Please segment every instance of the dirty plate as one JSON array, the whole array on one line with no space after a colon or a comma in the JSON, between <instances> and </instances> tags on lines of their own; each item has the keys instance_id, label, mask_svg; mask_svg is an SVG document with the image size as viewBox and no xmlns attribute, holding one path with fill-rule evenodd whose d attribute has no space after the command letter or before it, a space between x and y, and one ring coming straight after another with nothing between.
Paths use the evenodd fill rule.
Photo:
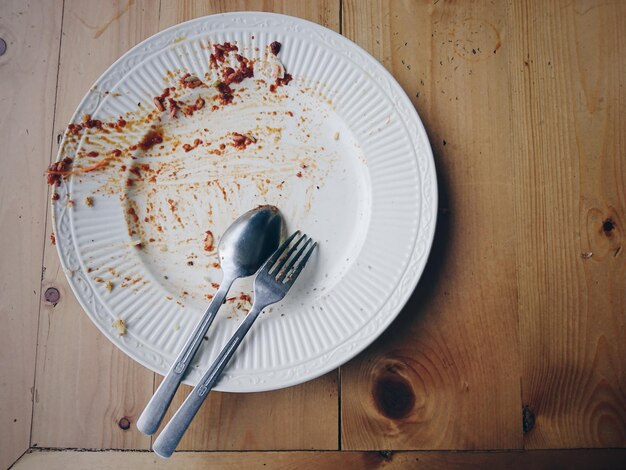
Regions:
<instances>
[{"instance_id":1,"label":"dirty plate","mask_svg":"<svg viewBox=\"0 0 626 470\"><path fill-rule=\"evenodd\" d=\"M305 382L339 366L370 344L393 320L409 297L423 270L433 240L437 200L435 168L427 136L413 106L393 77L373 58L344 37L315 24L282 15L259 13L232 13L201 18L167 29L133 48L106 71L82 100L66 133L58 158L72 158L74 163L57 165L75 172L60 179L52 203L58 251L72 289L92 321L117 346L144 366L164 375L221 281L215 248L223 231L238 215L260 204L277 205L285 216L289 231L300 229L321 242L318 254L288 297L265 312L216 388L223 391L246 392L274 389ZM194 384L250 308L250 279L236 283L199 353L185 382ZM238 77L225 89L225 77L254 62L254 77ZM283 45L276 57L269 46L275 40Z\"/></svg>"}]
</instances>

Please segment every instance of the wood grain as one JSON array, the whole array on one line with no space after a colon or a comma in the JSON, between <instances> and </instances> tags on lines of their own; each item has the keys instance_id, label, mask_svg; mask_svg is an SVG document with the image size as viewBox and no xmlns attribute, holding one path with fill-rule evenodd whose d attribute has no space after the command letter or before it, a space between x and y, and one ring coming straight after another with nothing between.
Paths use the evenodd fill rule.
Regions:
<instances>
[{"instance_id":1,"label":"wood grain","mask_svg":"<svg viewBox=\"0 0 626 470\"><path fill-rule=\"evenodd\" d=\"M334 371L308 383L276 391L245 394L212 392L209 396L179 446L178 450L277 450L310 449L321 450L338 449L338 391L337 372ZM177 393L162 426L162 428L191 391L191 387L183 386Z\"/></svg>"},{"instance_id":2,"label":"wood grain","mask_svg":"<svg viewBox=\"0 0 626 470\"><path fill-rule=\"evenodd\" d=\"M338 389L337 372L335 371L306 384L272 392L247 394L212 393L180 445L180 449L193 450L213 450L320 449L338 449ZM253 1L187 1L165 2L161 6L160 29L201 16L227 11L246 10L266 10L301 17L321 24L332 29L338 30L339 20L339 0L321 2ZM182 387L177 394L168 416L172 415L190 391L190 387Z\"/></svg>"},{"instance_id":3,"label":"wood grain","mask_svg":"<svg viewBox=\"0 0 626 470\"><path fill-rule=\"evenodd\" d=\"M113 346L95 327L83 312L70 289L63 271L60 266L56 249L47 242L45 251L42 290L55 286L60 292L60 301L55 305L42 301L35 390L35 401L31 442L32 446L100 448L149 448L150 439L138 432L134 426L127 430L120 426L120 420L125 417L132 424L151 395L154 378L153 373L131 360ZM65 0L57 104L54 121L57 134L62 132L83 95L103 71L124 52L139 41L155 33L158 27L158 3L150 1L89 2ZM54 158L57 150L55 146L50 158ZM43 184L43 177L39 177L38 185Z\"/></svg>"},{"instance_id":4,"label":"wood grain","mask_svg":"<svg viewBox=\"0 0 626 470\"><path fill-rule=\"evenodd\" d=\"M401 315L372 347L341 369L343 448L353 450L382 449L509 449L522 447L519 352L517 333L517 308L515 228L510 219L514 212L513 153L507 138L513 129L509 107L507 27L507 5L502 2L385 2L344 0L343 33L369 51L391 71L414 102L425 123L435 153L440 189L440 213L434 247L423 278Z\"/></svg>"},{"instance_id":5,"label":"wood grain","mask_svg":"<svg viewBox=\"0 0 626 470\"><path fill-rule=\"evenodd\" d=\"M535 451L517 452L336 452L250 452L234 453L219 452L201 453L197 452L177 454L168 461L159 458L153 454L142 452L34 452L26 455L15 465L14 470L38 470L42 468L49 470L81 470L87 468L95 470L117 470L121 468L141 469L145 468L156 469L184 468L190 470L212 469L217 470L262 469L266 470L313 469L371 470L383 468L387 470L426 469L444 469L448 470L473 468L542 469L551 470L555 468L582 469L593 468L597 470L620 468L626 458L626 450L612 450Z\"/></svg>"},{"instance_id":6,"label":"wood grain","mask_svg":"<svg viewBox=\"0 0 626 470\"><path fill-rule=\"evenodd\" d=\"M340 0L293 1L287 0L168 0L161 3L160 24L161 29L185 21L202 16L232 11L262 11L285 14L302 18L322 25L339 32Z\"/></svg>"},{"instance_id":7,"label":"wood grain","mask_svg":"<svg viewBox=\"0 0 626 470\"><path fill-rule=\"evenodd\" d=\"M622 1L595 2L591 1L530 2L512 2L510 11L512 113L517 118L512 144L515 149L515 225L517 234L520 345L522 361L522 398L530 416L534 415L535 425L525 436L526 448L593 447L626 447L626 249L626 168L624 145L626 141L626 4Z\"/></svg>"},{"instance_id":8,"label":"wood grain","mask_svg":"<svg viewBox=\"0 0 626 470\"><path fill-rule=\"evenodd\" d=\"M622 248L626 235L626 122L626 3L618 0L598 2L577 0L501 2L343 0L341 17L339 0L312 2L260 1L55 0L50 2L4 2L0 11L0 36L8 42L7 54L0 56L2 161L7 169L0 174L1 239L5 245L0 272L0 371L0 468L12 463L30 445L47 447L148 449L150 441L132 426L154 388L155 376L119 352L93 327L72 295L49 238L43 170L56 153L56 136L62 131L83 94L104 69L135 43L170 25L202 15L224 11L263 10L299 16L343 32L379 59L397 78L419 111L433 144L440 188L440 214L433 252L422 281L401 315L379 341L341 370L341 419L337 411L337 372L295 388L263 394L213 394L182 444L185 449L337 449L339 423L343 449L498 449L626 446L626 248ZM444 468L496 466L518 468L619 468L626 459L625 450L509 452L235 452L181 453L168 463L147 452L37 452L24 455L15 468L132 468L169 466L231 468ZM39 297L49 287L59 288L61 300L54 306ZM128 418L130 430L120 428L121 418ZM44 272L40 283L42 248ZM180 403L187 387L175 399Z\"/></svg>"},{"instance_id":9,"label":"wood grain","mask_svg":"<svg viewBox=\"0 0 626 470\"><path fill-rule=\"evenodd\" d=\"M0 239L2 243L0 274L0 372L0 468L8 468L29 446L40 290L41 266L47 202L45 185L41 184L43 172L47 164L51 143L61 24L62 1L58 0L28 5L20 1L3 2L0 11L0 36L6 44L6 51L0 58L0 139L3 147L0 160L3 169L0 173Z\"/></svg>"}]
</instances>

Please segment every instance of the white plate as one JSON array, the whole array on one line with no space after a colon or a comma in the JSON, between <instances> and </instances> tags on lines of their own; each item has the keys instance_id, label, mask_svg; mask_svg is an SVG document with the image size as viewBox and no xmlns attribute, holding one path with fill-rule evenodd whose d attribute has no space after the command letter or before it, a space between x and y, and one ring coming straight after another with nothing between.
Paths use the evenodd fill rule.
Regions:
<instances>
[{"instance_id":1,"label":"white plate","mask_svg":"<svg viewBox=\"0 0 626 470\"><path fill-rule=\"evenodd\" d=\"M409 99L391 75L377 61L344 37L313 23L281 15L251 12L208 16L175 26L140 43L112 65L86 94L71 121L77 123L85 113L105 122L125 115L128 121L154 108L153 99L174 79L187 70L210 80L208 43L234 42L243 54L261 62L267 55L267 45L276 40L283 43L279 58L295 79L272 94L255 77L235 86L235 103L212 112L208 105L191 118L163 119L162 130L170 140L145 152L135 151L136 163L149 163L153 174L126 188L126 177L136 177L113 162L102 170L71 176L56 189L60 199L52 204L58 250L71 287L90 318L113 343L138 362L163 375L198 320L221 273L211 265L216 258L202 249L205 231L212 230L216 245L222 232L238 215L259 204L276 204L284 214L290 231L300 228L321 242L317 255L285 300L262 314L216 388L221 391L248 392L275 389L305 382L341 365L369 345L395 318L412 292L424 268L433 238L437 203L436 174L427 135ZM132 129L108 134L88 131L79 139L65 138L58 157L77 157L75 168L100 159L106 152L138 142L148 127L134 122ZM194 385L242 319L246 303L238 299L223 306L185 381ZM227 145L223 156L208 153L230 142L228 132L252 133L258 141L241 152ZM204 143L194 151L172 150L174 135L189 143L192 135L201 137ZM234 285L232 297L250 291L250 279ZM127 333L120 337L113 323L120 318L127 324ZM210 103L211 89L194 89ZM136 226L127 210L133 206L138 217ZM100 157L84 157L84 153L98 150ZM93 208L86 205L85 197L93 197ZM143 249L130 245L141 238Z\"/></svg>"}]
</instances>

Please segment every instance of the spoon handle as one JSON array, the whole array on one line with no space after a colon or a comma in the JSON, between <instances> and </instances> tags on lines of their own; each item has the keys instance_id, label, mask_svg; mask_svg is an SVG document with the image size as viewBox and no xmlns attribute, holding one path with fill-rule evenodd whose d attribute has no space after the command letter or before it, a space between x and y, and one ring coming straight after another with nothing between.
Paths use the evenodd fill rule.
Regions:
<instances>
[{"instance_id":1,"label":"spoon handle","mask_svg":"<svg viewBox=\"0 0 626 470\"><path fill-rule=\"evenodd\" d=\"M175 450L187 429L211 390L220 377L222 372L232 357L261 311L263 307L253 306L251 311L247 315L245 319L222 350L187 398L168 423L153 444L153 449L160 457L169 458Z\"/></svg>"},{"instance_id":2,"label":"spoon handle","mask_svg":"<svg viewBox=\"0 0 626 470\"><path fill-rule=\"evenodd\" d=\"M193 358L224 300L234 280L224 278L219 288L190 337L187 341L165 377L148 403L137 422L137 428L144 434L151 435L156 432Z\"/></svg>"}]
</instances>

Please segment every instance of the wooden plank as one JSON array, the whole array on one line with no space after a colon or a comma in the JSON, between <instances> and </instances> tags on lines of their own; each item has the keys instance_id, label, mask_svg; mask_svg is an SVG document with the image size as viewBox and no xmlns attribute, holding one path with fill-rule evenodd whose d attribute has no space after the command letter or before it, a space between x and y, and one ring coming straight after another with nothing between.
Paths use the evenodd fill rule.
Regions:
<instances>
[{"instance_id":1,"label":"wooden plank","mask_svg":"<svg viewBox=\"0 0 626 470\"><path fill-rule=\"evenodd\" d=\"M43 468L50 470L81 470L87 468L94 470L116 470L120 468L153 469L184 468L190 470L210 468L217 470L234 470L254 468L289 470L294 469L324 468L348 470L370 470L382 468L386 470L422 468L433 469L502 468L513 469L551 469L555 468L584 469L593 468L599 470L620 468L626 458L626 449L616 450L527 451L523 452L335 452L191 452L175 454L169 462L147 452L80 452L72 451L50 452L35 452L27 454L15 465L14 470L36 470Z\"/></svg>"},{"instance_id":2,"label":"wooden plank","mask_svg":"<svg viewBox=\"0 0 626 470\"><path fill-rule=\"evenodd\" d=\"M47 243L44 258L45 273L42 283L43 291L52 286L59 290L61 300L55 305L42 301L32 437L32 446L61 447L70 446L92 448L149 448L150 439L138 432L134 426L125 431L119 422L124 417L133 423L150 396L153 388L154 374L128 358L99 333L84 313L71 292L59 263L55 247ZM126 50L157 31L159 3L152 1L122 1L110 2L65 0L55 127L57 133L61 133L83 95L103 71ZM56 145L52 157L56 156Z\"/></svg>"},{"instance_id":3,"label":"wooden plank","mask_svg":"<svg viewBox=\"0 0 626 470\"><path fill-rule=\"evenodd\" d=\"M180 445L180 449L199 450L215 449L222 450L311 449L338 449L338 390L337 371L310 382L296 387L266 393L244 394L212 393ZM247 10L265 10L302 17L338 31L339 21L339 0L330 0L321 2L253 1L226 2L222 1L180 1L163 3L161 10L160 29L197 17L226 11ZM183 386L177 394L167 418L180 406L191 389Z\"/></svg>"},{"instance_id":4,"label":"wooden plank","mask_svg":"<svg viewBox=\"0 0 626 470\"><path fill-rule=\"evenodd\" d=\"M431 139L438 169L441 211L433 249L424 277L402 313L375 345L341 369L343 448L354 450L381 449L507 449L522 447L522 422L520 398L515 241L513 176L513 150L508 140L513 128L509 107L507 25L507 5L503 2L384 2L348 0L343 1L343 33L372 53L393 73L417 107Z\"/></svg>"},{"instance_id":5,"label":"wooden plank","mask_svg":"<svg viewBox=\"0 0 626 470\"><path fill-rule=\"evenodd\" d=\"M525 447L530 448L594 447L626 447L626 249L626 164L624 146L626 139L626 2L617 0L599 3L591 1L560 2L511 2L511 48L512 112L517 123L511 146L516 149L515 168L516 230L517 234L520 336L522 364L522 394L530 426L534 414L535 425L525 436Z\"/></svg>"},{"instance_id":6,"label":"wooden plank","mask_svg":"<svg viewBox=\"0 0 626 470\"><path fill-rule=\"evenodd\" d=\"M175 0L163 2L161 8L160 25L161 29L185 21L202 16L232 11L262 11L278 13L299 17L322 25L339 32L340 0L320 0L305 2L295 2L287 0Z\"/></svg>"},{"instance_id":7,"label":"wooden plank","mask_svg":"<svg viewBox=\"0 0 626 470\"><path fill-rule=\"evenodd\" d=\"M338 435L337 372L334 371L316 380L297 386L271 392L244 394L212 392L209 396L179 445L179 450L275 450L308 449L322 450L338 448ZM191 387L183 386L177 393L162 426L163 427L191 391Z\"/></svg>"},{"instance_id":8,"label":"wooden plank","mask_svg":"<svg viewBox=\"0 0 626 470\"><path fill-rule=\"evenodd\" d=\"M41 178L47 164L51 143L61 26L62 1L36 2L32 6L17 0L2 3L0 11L0 37L3 42L0 57L0 107L0 138L3 148L0 157L3 170L0 174L0 239L2 243L2 262L0 268L0 316L2 323L0 330L0 369L2 376L0 383L0 468L8 468L29 446L32 411L32 390L34 377L40 290L41 265L46 215L46 190Z\"/></svg>"}]
</instances>

